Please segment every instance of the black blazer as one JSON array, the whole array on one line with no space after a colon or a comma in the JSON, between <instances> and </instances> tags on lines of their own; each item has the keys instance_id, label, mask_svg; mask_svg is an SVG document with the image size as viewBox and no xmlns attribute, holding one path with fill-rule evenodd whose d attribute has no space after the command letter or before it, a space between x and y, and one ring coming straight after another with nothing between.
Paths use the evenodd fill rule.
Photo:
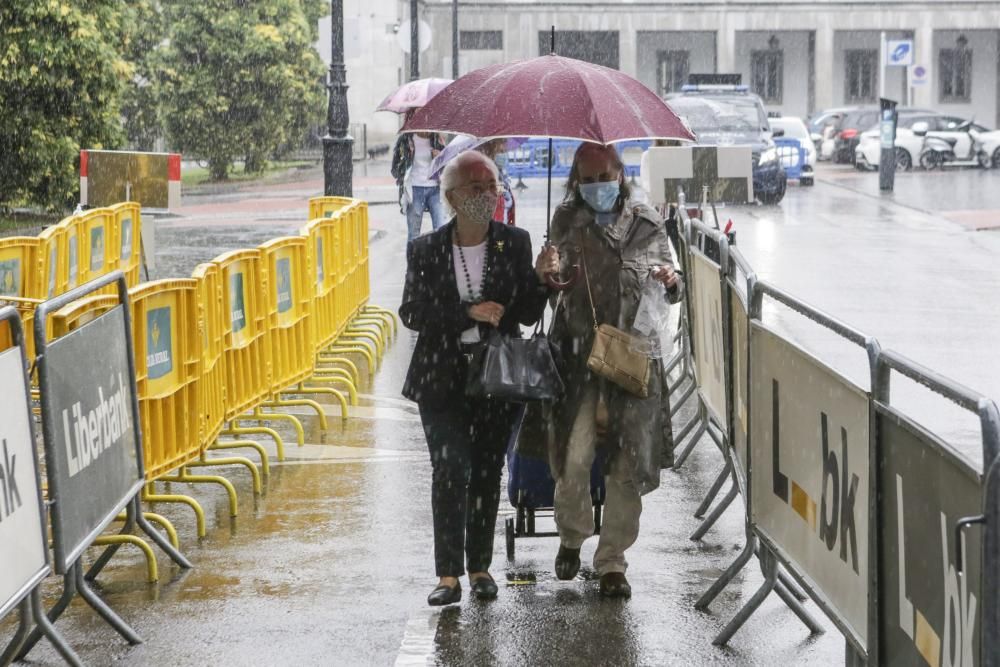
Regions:
<instances>
[{"instance_id":1,"label":"black blazer","mask_svg":"<svg viewBox=\"0 0 1000 667\"><path fill-rule=\"evenodd\" d=\"M419 333L402 393L406 397L422 404L439 405L463 399L467 365L460 342L461 332L478 324L482 339L486 338L491 326L473 321L467 314L469 303L461 302L453 258L453 220L436 231L413 240L407 249L407 270L403 298L398 312L405 326ZM491 221L488 237L487 253L488 271L483 289L483 300L496 302L505 306L505 313L498 326L499 332L520 337L520 325L531 326L542 317L549 291L535 273L529 234L525 230Z\"/></svg>"}]
</instances>

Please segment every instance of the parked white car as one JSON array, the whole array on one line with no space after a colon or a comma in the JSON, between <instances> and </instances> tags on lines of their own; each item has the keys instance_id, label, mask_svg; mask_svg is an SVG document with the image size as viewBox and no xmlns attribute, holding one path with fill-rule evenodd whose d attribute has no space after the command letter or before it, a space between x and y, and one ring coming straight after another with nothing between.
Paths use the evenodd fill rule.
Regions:
<instances>
[{"instance_id":1,"label":"parked white car","mask_svg":"<svg viewBox=\"0 0 1000 667\"><path fill-rule=\"evenodd\" d=\"M768 118L772 133L779 132L781 137L798 140L806 152L806 162L800 180L800 185L813 185L813 178L817 157L816 147L805 124L800 118L794 117Z\"/></svg>"},{"instance_id":2,"label":"parked white car","mask_svg":"<svg viewBox=\"0 0 1000 667\"><path fill-rule=\"evenodd\" d=\"M901 120L896 135L896 168L902 170L907 170L920 164L919 160L924 138L913 133L912 126L921 121L929 125L928 135L955 140L955 151L959 154L966 154L969 148L968 144L971 140L969 133L954 130L966 121L958 117L946 116L910 116L905 121ZM875 128L862 133L860 142L855 152L856 164L859 169L877 169L880 161L881 147L879 128ZM973 129L978 133L978 138L984 145L984 151L991 159L992 166L1000 168L1000 131L992 131L980 125L974 125Z\"/></svg>"}]
</instances>

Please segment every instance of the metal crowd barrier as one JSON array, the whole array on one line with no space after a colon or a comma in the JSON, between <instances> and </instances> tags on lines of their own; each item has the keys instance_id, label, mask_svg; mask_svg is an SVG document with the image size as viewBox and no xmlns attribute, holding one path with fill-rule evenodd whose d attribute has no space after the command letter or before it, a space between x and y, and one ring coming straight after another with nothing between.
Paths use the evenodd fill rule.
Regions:
<instances>
[{"instance_id":1,"label":"metal crowd barrier","mask_svg":"<svg viewBox=\"0 0 1000 667\"><path fill-rule=\"evenodd\" d=\"M123 272L130 287L139 284L141 260L141 222L139 204L132 202L125 202L109 207L93 209L70 216L44 230L36 237L11 237L0 240L0 302L10 302L18 308L25 328L31 331L34 309L45 300L64 293L78 285L118 270ZM29 336L26 340L26 353L34 359L34 340ZM113 294L113 289L107 288L106 293Z\"/></svg>"},{"instance_id":2,"label":"metal crowd barrier","mask_svg":"<svg viewBox=\"0 0 1000 667\"><path fill-rule=\"evenodd\" d=\"M58 619L77 593L130 644L140 643L140 637L90 588L80 558L90 545L133 543L151 556L149 545L130 533L138 527L181 567L192 567L189 561L148 522L140 507L140 495L145 478L141 420L136 387L132 324L127 286L122 272L113 272L39 305L35 313L36 367L41 399L41 413L55 573L63 575L63 594L47 615L50 620ZM48 320L55 312L90 296L106 292L111 287L118 291L115 305L55 339L49 336ZM23 658L44 632L40 627L9 648L0 661ZM103 536L104 530L124 512L125 528L117 536Z\"/></svg>"},{"instance_id":3,"label":"metal crowd barrier","mask_svg":"<svg viewBox=\"0 0 1000 667\"><path fill-rule=\"evenodd\" d=\"M549 139L529 139L515 148L507 152L504 170L509 177L518 179L534 177L546 177L549 171ZM553 140L553 155L551 159L552 176L562 178L568 177L572 164L574 154L582 142L574 140ZM626 174L631 178L639 175L641 153L651 146L653 141L643 140L632 140L615 144L625 166Z\"/></svg>"},{"instance_id":4,"label":"metal crowd barrier","mask_svg":"<svg viewBox=\"0 0 1000 667\"><path fill-rule=\"evenodd\" d=\"M128 642L140 641L134 631L95 595L87 583L98 575L123 543L143 550L151 582L159 577L152 547L133 533L139 528L183 568L192 566L177 549L178 533L166 518L142 510L140 502L182 502L196 511L198 536L206 535L204 512L194 497L156 493L154 482L209 482L222 485L229 495L231 515L237 514L235 487L224 477L190 474L190 468L237 464L250 469L256 493L262 490L259 471L250 459L209 457L208 452L251 446L260 454L264 475L268 473L268 452L252 440L218 438L255 433L273 436L283 459L280 434L267 426L246 427L238 422L286 420L295 426L303 444L303 428L294 415L261 409L303 405L317 409L322 429L327 421L321 405L303 396L325 394L336 398L346 419L349 401L356 404L361 375L350 356L365 356L372 372L397 324L392 313L368 304L368 222L365 202L320 198L329 210L305 226L300 236L277 239L254 249L231 252L196 268L191 279L162 280L127 288L139 276L140 254L131 241L139 233L138 206L123 204L68 218L37 237L0 240L0 298L17 304L0 311L0 364L30 350L20 324L26 321L33 325L44 431L55 572L64 576L64 593L47 617L42 611L36 584L50 572L47 547L42 541L40 555L19 551L21 569L11 567L0 576L0 619L15 608L21 610L21 624L0 663L24 656L44 633L71 665L80 662L46 619L58 617L78 591ZM100 415L102 432L116 441L96 452L91 445L91 413ZM79 556L88 546L106 547L85 574ZM0 556L8 543L31 544L23 525L6 522L0 528L19 525L17 539L0 541ZM22 500L42 487L18 476ZM0 409L23 410L27 418L30 404L7 401ZM24 420L2 419L0 430L20 428ZM33 437L17 432L17 447L30 447ZM20 373L0 374L0 380L23 384ZM44 514L29 525L44 538ZM105 533L114 521L125 522L116 535ZM151 528L151 520L165 529L166 537ZM80 287L70 286L86 278L94 278ZM114 386L100 384L109 376Z\"/></svg>"},{"instance_id":5,"label":"metal crowd barrier","mask_svg":"<svg viewBox=\"0 0 1000 667\"><path fill-rule=\"evenodd\" d=\"M725 645L773 590L814 633L823 631L797 599L806 594L846 637L847 664L1000 665L1000 640L992 630L1000 619L1000 478L1000 415L993 401L878 345L878 341L757 277L748 262L724 235L689 216L681 193L678 211L684 227L679 252L687 295L679 352L667 365L680 373L672 391L691 381L699 413L684 429L695 434L683 453L685 457L707 431L722 451L725 467L698 512L706 510L729 477L732 489L693 536L697 540L737 495L743 497L747 542L735 561L694 605L703 611L756 554L766 580L714 640ZM890 404L891 374L903 375L976 415L981 422L982 468L965 459L954 447ZM858 386L827 363L779 334L762 319L765 297L857 346L869 361L870 387Z\"/></svg>"},{"instance_id":6,"label":"metal crowd barrier","mask_svg":"<svg viewBox=\"0 0 1000 667\"><path fill-rule=\"evenodd\" d=\"M0 430L3 452L3 520L0 524L0 561L5 565L0 570L0 620L16 608L19 612L19 623L14 635L0 656L0 664L6 665L19 653L33 628L48 639L67 663L76 666L83 663L50 621L43 608L39 588L42 582L52 571L48 542L48 533L36 443L35 424L31 409L29 370L25 339L20 317L14 306L0 307L0 327L8 344L0 345L0 383L3 387L4 402L0 402ZM20 469L15 468L18 460L22 463ZM17 489L16 495L9 489Z\"/></svg>"},{"instance_id":7,"label":"metal crowd barrier","mask_svg":"<svg viewBox=\"0 0 1000 667\"><path fill-rule=\"evenodd\" d=\"M799 179L807 162L807 153L805 148L798 139L780 137L773 139L777 152L779 161L784 169L788 179Z\"/></svg>"}]
</instances>

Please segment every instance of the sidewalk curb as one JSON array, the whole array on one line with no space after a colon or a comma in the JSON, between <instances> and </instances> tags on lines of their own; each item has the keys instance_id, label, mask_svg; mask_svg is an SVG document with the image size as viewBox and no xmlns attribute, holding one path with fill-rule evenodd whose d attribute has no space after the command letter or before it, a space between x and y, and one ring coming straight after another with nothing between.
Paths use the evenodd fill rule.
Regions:
<instances>
[{"instance_id":1,"label":"sidewalk curb","mask_svg":"<svg viewBox=\"0 0 1000 667\"><path fill-rule=\"evenodd\" d=\"M815 181L831 186L840 188L856 194L861 195L880 202L898 206L910 210L935 217L943 218L942 212L924 209L908 204L897 201L894 199L886 201L883 197L883 195L875 194L844 184L822 178L815 178Z\"/></svg>"}]
</instances>

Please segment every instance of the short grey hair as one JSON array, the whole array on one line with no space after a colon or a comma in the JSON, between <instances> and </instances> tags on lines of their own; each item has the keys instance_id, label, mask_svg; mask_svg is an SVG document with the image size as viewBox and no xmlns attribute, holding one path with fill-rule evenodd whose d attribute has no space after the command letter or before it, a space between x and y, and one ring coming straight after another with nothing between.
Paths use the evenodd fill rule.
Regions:
<instances>
[{"instance_id":1,"label":"short grey hair","mask_svg":"<svg viewBox=\"0 0 1000 667\"><path fill-rule=\"evenodd\" d=\"M498 168L492 160L476 150L467 150L447 163L440 176L440 185L442 197L446 193L462 186L465 170L474 163L481 163L486 165L492 173L495 179L499 182L500 178Z\"/></svg>"}]
</instances>

